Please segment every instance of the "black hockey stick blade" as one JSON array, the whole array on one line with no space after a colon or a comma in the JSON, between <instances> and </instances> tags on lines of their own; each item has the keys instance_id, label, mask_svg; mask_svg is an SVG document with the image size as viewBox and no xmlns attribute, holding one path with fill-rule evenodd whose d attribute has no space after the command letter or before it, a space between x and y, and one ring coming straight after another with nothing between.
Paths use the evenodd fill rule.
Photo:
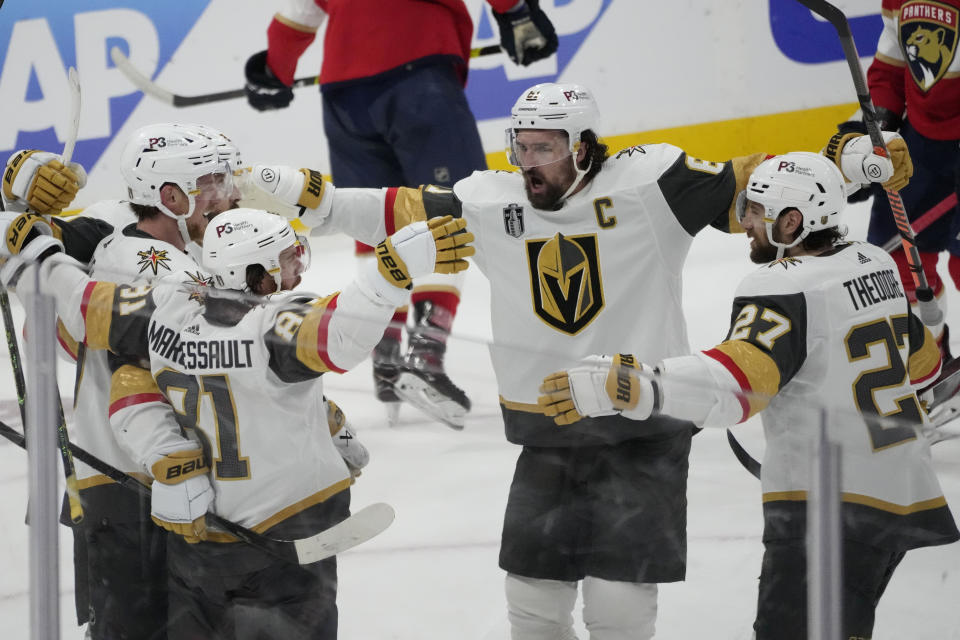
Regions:
<instances>
[{"instance_id":1,"label":"black hockey stick blade","mask_svg":"<svg viewBox=\"0 0 960 640\"><path fill-rule=\"evenodd\" d=\"M760 462L755 459L750 455L736 438L730 429L727 429L727 440L730 448L741 465L756 478L759 480L761 476L761 470L762 466Z\"/></svg>"},{"instance_id":2,"label":"black hockey stick blade","mask_svg":"<svg viewBox=\"0 0 960 640\"><path fill-rule=\"evenodd\" d=\"M296 540L278 540L264 536L241 525L210 513L206 514L207 521L275 558L297 565L309 564L342 552L370 539L388 528L394 519L394 510L386 503L375 503L356 512L338 524L310 537ZM129 475L74 444L70 442L70 448L74 457L126 488L148 497L151 493L150 488L133 476ZM0 435L26 450L25 438L22 434L0 421Z\"/></svg>"},{"instance_id":3,"label":"black hockey stick blade","mask_svg":"<svg viewBox=\"0 0 960 640\"><path fill-rule=\"evenodd\" d=\"M118 47L114 46L110 51L111 60L130 82L145 94L175 107L185 107L234 99L244 97L246 92L243 88L212 93L187 96L176 94L158 85L134 66ZM487 47L475 48L470 51L471 58L495 54L501 52L500 45L492 45ZM319 81L319 76L311 76L295 79L291 88L296 88L317 85Z\"/></svg>"}]
</instances>

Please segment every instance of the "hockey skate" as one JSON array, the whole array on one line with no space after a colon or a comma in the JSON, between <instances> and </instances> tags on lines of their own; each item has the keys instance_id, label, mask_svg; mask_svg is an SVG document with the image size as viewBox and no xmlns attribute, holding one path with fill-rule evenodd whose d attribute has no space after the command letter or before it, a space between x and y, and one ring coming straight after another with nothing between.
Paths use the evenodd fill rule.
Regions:
<instances>
[{"instance_id":1,"label":"hockey skate","mask_svg":"<svg viewBox=\"0 0 960 640\"><path fill-rule=\"evenodd\" d=\"M434 316L443 312L427 300L415 304L415 324L410 333L408 354L401 364L394 388L395 395L455 430L462 430L471 404L464 391L453 383L443 369L443 360L446 348L445 340L449 332L441 327Z\"/></svg>"},{"instance_id":2,"label":"hockey skate","mask_svg":"<svg viewBox=\"0 0 960 640\"><path fill-rule=\"evenodd\" d=\"M383 403L386 410L388 425L392 427L397 425L401 401L395 391L402 359L400 353L400 341L392 337L385 335L375 347L372 355L373 375L376 397Z\"/></svg>"}]
</instances>

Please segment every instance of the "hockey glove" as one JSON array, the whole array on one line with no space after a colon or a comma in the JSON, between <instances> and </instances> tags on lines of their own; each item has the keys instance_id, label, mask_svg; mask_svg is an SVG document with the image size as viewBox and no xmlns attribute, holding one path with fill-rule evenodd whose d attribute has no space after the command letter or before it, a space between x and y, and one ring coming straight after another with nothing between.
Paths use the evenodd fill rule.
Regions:
<instances>
[{"instance_id":1,"label":"hockey glove","mask_svg":"<svg viewBox=\"0 0 960 640\"><path fill-rule=\"evenodd\" d=\"M467 268L466 258L474 254L475 248L467 244L474 240L473 233L465 232L466 220L444 216L426 221L418 221L404 227L377 245L374 253L376 260L365 261L360 270L358 284L367 295L382 304L401 306L407 302L413 279L432 273L456 273Z\"/></svg>"},{"instance_id":2,"label":"hockey glove","mask_svg":"<svg viewBox=\"0 0 960 640\"><path fill-rule=\"evenodd\" d=\"M240 182L240 188L242 195L240 206L266 210L283 216L289 219L296 219L309 228L319 226L328 216L332 206L334 186L328 182L324 181L320 172L312 169L278 166L256 165L250 172L246 172Z\"/></svg>"},{"instance_id":3,"label":"hockey glove","mask_svg":"<svg viewBox=\"0 0 960 640\"><path fill-rule=\"evenodd\" d=\"M42 215L57 215L72 202L77 193L86 183L86 173L80 164L73 162L66 166L62 164L60 155L36 150L22 150L15 153L9 158L3 174L3 183L2 190L4 201L9 209L23 211L27 208Z\"/></svg>"},{"instance_id":4,"label":"hockey glove","mask_svg":"<svg viewBox=\"0 0 960 640\"><path fill-rule=\"evenodd\" d=\"M27 265L41 262L54 253L63 252L63 243L54 236L51 226L40 216L32 214L18 214L11 212L0 212L0 228L3 234L3 242L0 246L0 258L3 262L0 272L0 284L5 288L14 288Z\"/></svg>"},{"instance_id":5,"label":"hockey glove","mask_svg":"<svg viewBox=\"0 0 960 640\"><path fill-rule=\"evenodd\" d=\"M913 165L906 143L898 133L884 131L882 135L890 157L885 158L876 154L869 136L853 134L836 134L827 145L824 154L838 165L848 181L861 184L880 183L886 190L899 191L906 186L913 174Z\"/></svg>"},{"instance_id":6,"label":"hockey glove","mask_svg":"<svg viewBox=\"0 0 960 640\"><path fill-rule=\"evenodd\" d=\"M248 102L256 110L263 111L286 108L294 98L293 89L287 86L274 75L267 64L267 50L255 54L248 59L245 66L245 74L246 78L245 91Z\"/></svg>"},{"instance_id":7,"label":"hockey glove","mask_svg":"<svg viewBox=\"0 0 960 640\"><path fill-rule=\"evenodd\" d=\"M357 439L355 434L350 428L343 412L334 401L327 399L325 403L327 408L327 418L331 436L335 447L342 457L354 479L361 475L361 470L369 463L369 453L365 446Z\"/></svg>"},{"instance_id":8,"label":"hockey glove","mask_svg":"<svg viewBox=\"0 0 960 640\"><path fill-rule=\"evenodd\" d=\"M557 51L558 39L551 21L539 7L539 0L521 0L516 7L504 13L494 12L501 38L501 46L514 63L526 66L534 62L548 57Z\"/></svg>"},{"instance_id":9,"label":"hockey glove","mask_svg":"<svg viewBox=\"0 0 960 640\"><path fill-rule=\"evenodd\" d=\"M555 422L561 426L572 424L584 417L596 417L613 415L619 413L633 420L644 420L650 416L656 406L657 388L651 377L638 374L645 369L632 355L620 354L614 356L588 356L580 366L546 376L540 388L541 395L538 399L538 403L548 417L553 417Z\"/></svg>"},{"instance_id":10,"label":"hockey glove","mask_svg":"<svg viewBox=\"0 0 960 640\"><path fill-rule=\"evenodd\" d=\"M170 453L154 463L151 470L156 482L152 485L151 508L151 518L158 526L184 537L187 542L196 543L206 539L206 526L205 515L214 500L214 491L206 474L209 468L200 449L187 449Z\"/></svg>"}]
</instances>

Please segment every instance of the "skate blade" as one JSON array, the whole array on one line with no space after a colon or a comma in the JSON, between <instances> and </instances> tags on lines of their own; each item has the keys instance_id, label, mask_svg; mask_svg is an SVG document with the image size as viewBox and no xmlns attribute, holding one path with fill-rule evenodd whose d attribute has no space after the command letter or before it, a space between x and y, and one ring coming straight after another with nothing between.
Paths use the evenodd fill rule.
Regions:
<instances>
[{"instance_id":1,"label":"skate blade","mask_svg":"<svg viewBox=\"0 0 960 640\"><path fill-rule=\"evenodd\" d=\"M410 373L400 373L394 388L398 396L419 409L431 417L458 431L464 430L466 411L462 406L438 392L422 379Z\"/></svg>"}]
</instances>

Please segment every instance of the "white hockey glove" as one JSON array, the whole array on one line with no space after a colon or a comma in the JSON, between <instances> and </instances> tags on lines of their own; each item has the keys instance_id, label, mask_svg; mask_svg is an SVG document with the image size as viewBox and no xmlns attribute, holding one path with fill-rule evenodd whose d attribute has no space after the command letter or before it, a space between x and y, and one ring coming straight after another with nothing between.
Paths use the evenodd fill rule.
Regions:
<instances>
[{"instance_id":1,"label":"white hockey glove","mask_svg":"<svg viewBox=\"0 0 960 640\"><path fill-rule=\"evenodd\" d=\"M287 166L278 166L256 165L252 170L244 173L240 181L241 200L239 206L266 210L300 222L308 228L319 226L329 215L332 205L334 186L330 183L323 180L320 172L310 169L298 169Z\"/></svg>"},{"instance_id":2,"label":"white hockey glove","mask_svg":"<svg viewBox=\"0 0 960 640\"><path fill-rule=\"evenodd\" d=\"M151 518L158 526L184 537L187 542L194 543L205 540L207 535L205 515L214 500L214 492L207 474L209 470L201 449L192 448L172 452L154 463L151 468L155 481L152 486L151 507Z\"/></svg>"},{"instance_id":3,"label":"white hockey glove","mask_svg":"<svg viewBox=\"0 0 960 640\"><path fill-rule=\"evenodd\" d=\"M885 189L896 191L903 189L908 183L913 174L913 165L907 146L900 133L883 131L882 135L890 157L886 158L875 154L869 135L850 134L834 136L825 153L829 157L839 166L848 181L861 184L881 183ZM839 151L839 161L834 154Z\"/></svg>"},{"instance_id":4,"label":"white hockey glove","mask_svg":"<svg viewBox=\"0 0 960 640\"><path fill-rule=\"evenodd\" d=\"M358 440L355 434L350 428L343 412L334 401L326 399L327 417L331 437L336 448L345 462L354 480L361 475L361 470L369 463L369 453L365 446Z\"/></svg>"},{"instance_id":5,"label":"white hockey glove","mask_svg":"<svg viewBox=\"0 0 960 640\"><path fill-rule=\"evenodd\" d=\"M470 264L464 259L475 254L475 248L469 244L474 240L473 234L466 230L466 220L444 216L425 221L421 221L405 226L375 247L375 261L368 261L361 266L360 279L361 287L376 298L400 306L405 303L414 279L434 272L452 274L465 270Z\"/></svg>"},{"instance_id":6,"label":"white hockey glove","mask_svg":"<svg viewBox=\"0 0 960 640\"><path fill-rule=\"evenodd\" d=\"M10 210L23 211L27 208L37 213L45 215L57 215L72 202L77 193L86 183L86 173L80 164L72 162L66 166L62 164L60 155L37 150L22 150L15 153L8 159L2 181L2 193L5 205Z\"/></svg>"},{"instance_id":7,"label":"white hockey glove","mask_svg":"<svg viewBox=\"0 0 960 640\"><path fill-rule=\"evenodd\" d=\"M630 419L643 420L649 417L655 409L658 392L651 375L639 375L641 371L650 369L637 362L632 355L620 354L613 356L588 356L581 365L566 371L557 372L544 378L538 403L548 417L552 417L559 426L569 425L585 417L596 417L613 415L619 413Z\"/></svg>"}]
</instances>

